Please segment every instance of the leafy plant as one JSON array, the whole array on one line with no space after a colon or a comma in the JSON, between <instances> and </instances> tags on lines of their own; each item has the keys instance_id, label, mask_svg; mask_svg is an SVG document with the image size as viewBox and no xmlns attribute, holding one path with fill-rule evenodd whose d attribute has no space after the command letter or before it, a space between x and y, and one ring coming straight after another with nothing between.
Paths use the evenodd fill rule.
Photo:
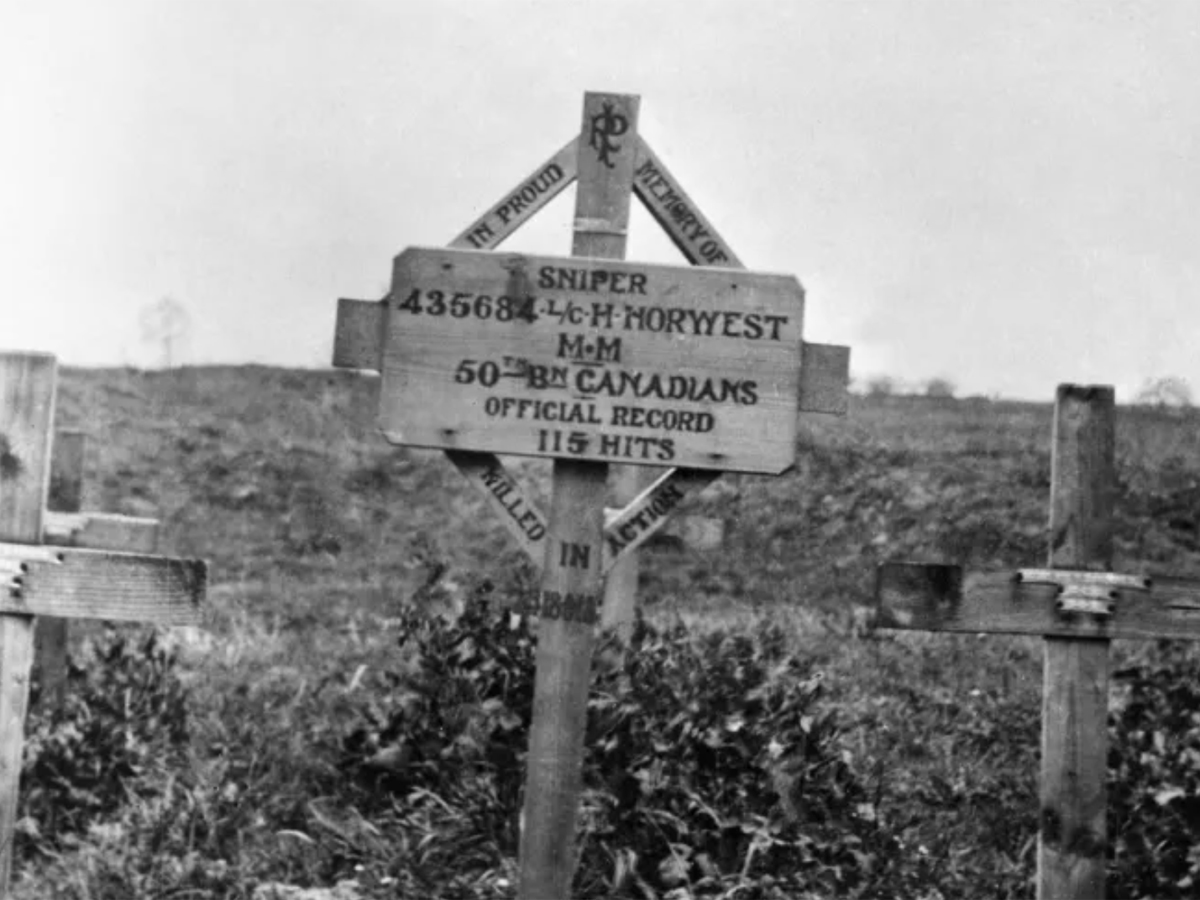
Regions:
<instances>
[{"instance_id":1,"label":"leafy plant","mask_svg":"<svg viewBox=\"0 0 1200 900\"><path fill-rule=\"evenodd\" d=\"M1200 889L1200 661L1180 646L1164 648L1165 658L1123 669L1116 678L1127 685L1118 709L1110 717L1109 787L1110 805L1110 880L1114 896L1170 898L1195 897Z\"/></svg>"},{"instance_id":2,"label":"leafy plant","mask_svg":"<svg viewBox=\"0 0 1200 900\"><path fill-rule=\"evenodd\" d=\"M91 825L114 814L133 798L146 799L149 776L181 762L188 739L187 693L177 675L175 655L163 647L153 630L140 636L110 629L85 644L79 660L72 663L64 704L31 715L25 744L20 805L21 829L27 848L48 851L61 847L64 837L86 833Z\"/></svg>"},{"instance_id":3,"label":"leafy plant","mask_svg":"<svg viewBox=\"0 0 1200 900\"><path fill-rule=\"evenodd\" d=\"M719 631L692 637L681 624L659 630L640 620L623 665L599 664L589 699L578 888L582 896L662 896L686 886L693 896L712 896L768 876L793 887L835 888L855 883L873 866L876 838L870 804L845 755L838 749L833 714L819 708L822 677L791 652L779 626L765 626L748 635ZM357 726L345 736L343 766L361 786L363 808L382 810L403 799L434 795L473 826L474 835L458 834L465 845L443 850L464 865L483 845L502 855L515 855L519 836L517 821L532 705L534 645L527 620L512 614L494 615L490 604L477 597L456 623L409 614L402 627L401 647L407 663L382 677ZM602 645L597 659L616 659Z\"/></svg>"}]
</instances>

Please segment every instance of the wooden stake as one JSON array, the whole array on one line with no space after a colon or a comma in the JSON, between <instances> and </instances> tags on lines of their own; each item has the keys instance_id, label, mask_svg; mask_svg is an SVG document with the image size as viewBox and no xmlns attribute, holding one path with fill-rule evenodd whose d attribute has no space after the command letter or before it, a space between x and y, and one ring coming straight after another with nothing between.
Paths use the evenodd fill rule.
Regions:
<instances>
[{"instance_id":1,"label":"wooden stake","mask_svg":"<svg viewBox=\"0 0 1200 900\"><path fill-rule=\"evenodd\" d=\"M26 355L0 355L0 542L38 544L41 538L42 518L49 480L51 427L54 413L56 362L53 356L30 354ZM12 841L18 804L24 730L34 646L33 617L26 615L0 615L0 843L0 896L7 896L13 857ZM0 584L1 591L10 591L9 584Z\"/></svg>"},{"instance_id":2,"label":"wooden stake","mask_svg":"<svg viewBox=\"0 0 1200 900\"><path fill-rule=\"evenodd\" d=\"M34 673L41 687L41 708L60 708L64 698L67 679L67 648L69 637L68 620L46 617L38 620L35 627ZM51 460L51 480L48 499L48 509L69 513L77 513L81 510L84 461L86 438L82 431L60 431L55 438Z\"/></svg>"},{"instance_id":3,"label":"wooden stake","mask_svg":"<svg viewBox=\"0 0 1200 900\"><path fill-rule=\"evenodd\" d=\"M1106 722L1109 672L1107 639L1046 637L1044 648L1044 670L1038 862L1038 898L1045 899L1105 897L1106 800ZM1061 385L1057 391L1053 441L1049 565L1061 568L1111 570L1114 478L1115 402L1113 388Z\"/></svg>"},{"instance_id":4,"label":"wooden stake","mask_svg":"<svg viewBox=\"0 0 1200 900\"><path fill-rule=\"evenodd\" d=\"M555 459L547 557L543 576L537 637L536 674L520 854L522 900L568 899L575 866L574 841L580 794L594 623L550 616L553 607L562 601L550 598L584 597L590 609L599 611L601 599L600 537L606 488L606 465Z\"/></svg>"},{"instance_id":5,"label":"wooden stake","mask_svg":"<svg viewBox=\"0 0 1200 900\"><path fill-rule=\"evenodd\" d=\"M541 595L536 678L521 845L521 900L568 900L575 866L574 841L579 802L594 624L547 615L555 598L582 597L598 611L601 601L603 516L608 465L556 459L553 466L552 497ZM578 178L573 255L618 259L624 256L634 167L639 97L588 93L585 97L578 161Z\"/></svg>"},{"instance_id":6,"label":"wooden stake","mask_svg":"<svg viewBox=\"0 0 1200 900\"><path fill-rule=\"evenodd\" d=\"M79 512L82 508L82 500L86 443L86 434L79 430L60 430L55 434L51 457L51 479L47 504L47 510L66 512Z\"/></svg>"},{"instance_id":7,"label":"wooden stake","mask_svg":"<svg viewBox=\"0 0 1200 900\"><path fill-rule=\"evenodd\" d=\"M637 591L640 568L637 551L632 551L622 555L609 569L605 583L601 627L614 629L623 645L630 641L637 605ZM638 468L630 466L614 466L611 475L611 500L614 506L624 508L639 495L640 482Z\"/></svg>"}]
</instances>

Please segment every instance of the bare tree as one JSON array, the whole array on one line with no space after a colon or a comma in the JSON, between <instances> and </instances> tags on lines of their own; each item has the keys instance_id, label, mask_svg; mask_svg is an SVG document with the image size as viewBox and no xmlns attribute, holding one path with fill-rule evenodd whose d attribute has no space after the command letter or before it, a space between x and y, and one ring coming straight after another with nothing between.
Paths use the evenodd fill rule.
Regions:
<instances>
[{"instance_id":1,"label":"bare tree","mask_svg":"<svg viewBox=\"0 0 1200 900\"><path fill-rule=\"evenodd\" d=\"M165 296L155 303L144 307L141 313L141 325L144 340L162 346L162 363L165 368L170 368L175 364L178 344L188 333L190 326L190 317L183 305L169 296Z\"/></svg>"},{"instance_id":2,"label":"bare tree","mask_svg":"<svg viewBox=\"0 0 1200 900\"><path fill-rule=\"evenodd\" d=\"M1139 404L1156 406L1160 408L1172 407L1185 409L1192 406L1192 393L1186 380L1178 377L1159 377L1161 378L1148 379L1135 398L1135 402Z\"/></svg>"}]
</instances>

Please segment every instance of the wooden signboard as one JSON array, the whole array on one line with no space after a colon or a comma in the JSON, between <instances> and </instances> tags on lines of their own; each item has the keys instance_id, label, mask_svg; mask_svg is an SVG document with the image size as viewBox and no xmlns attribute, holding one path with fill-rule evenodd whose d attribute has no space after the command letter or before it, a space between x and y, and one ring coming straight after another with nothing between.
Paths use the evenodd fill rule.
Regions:
<instances>
[{"instance_id":1,"label":"wooden signboard","mask_svg":"<svg viewBox=\"0 0 1200 900\"><path fill-rule=\"evenodd\" d=\"M381 397L381 427L391 442L426 447L704 469L778 473L792 466L795 452L802 344L803 292L795 277L740 271L412 247L396 257L389 307Z\"/></svg>"}]
</instances>

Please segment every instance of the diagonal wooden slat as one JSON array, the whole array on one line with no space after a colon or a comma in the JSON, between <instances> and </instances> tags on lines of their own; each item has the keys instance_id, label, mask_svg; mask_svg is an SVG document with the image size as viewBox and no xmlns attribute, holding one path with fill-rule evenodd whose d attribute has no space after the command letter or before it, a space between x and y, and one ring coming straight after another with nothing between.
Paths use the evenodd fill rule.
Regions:
<instances>
[{"instance_id":1,"label":"diagonal wooden slat","mask_svg":"<svg viewBox=\"0 0 1200 900\"><path fill-rule=\"evenodd\" d=\"M563 190L576 181L578 168L578 137L571 139L556 153L449 243L451 248L474 249L494 249L521 227Z\"/></svg>"},{"instance_id":2,"label":"diagonal wooden slat","mask_svg":"<svg viewBox=\"0 0 1200 900\"><path fill-rule=\"evenodd\" d=\"M478 452L450 450L444 451L447 458L455 465L470 484L480 492L500 517L503 523L529 557L539 566L544 556L544 539L547 529L546 520L541 510L521 489L515 478L494 454Z\"/></svg>"},{"instance_id":3,"label":"diagonal wooden slat","mask_svg":"<svg viewBox=\"0 0 1200 900\"><path fill-rule=\"evenodd\" d=\"M636 549L664 527L672 514L688 497L702 490L721 476L720 471L675 468L662 475L621 510L615 511L606 521L604 565L609 569L624 555Z\"/></svg>"},{"instance_id":4,"label":"diagonal wooden slat","mask_svg":"<svg viewBox=\"0 0 1200 900\"><path fill-rule=\"evenodd\" d=\"M652 217L656 220L686 259L694 265L733 268L745 268L737 256L699 209L643 138L639 136L637 162L635 168L634 192Z\"/></svg>"}]
</instances>

